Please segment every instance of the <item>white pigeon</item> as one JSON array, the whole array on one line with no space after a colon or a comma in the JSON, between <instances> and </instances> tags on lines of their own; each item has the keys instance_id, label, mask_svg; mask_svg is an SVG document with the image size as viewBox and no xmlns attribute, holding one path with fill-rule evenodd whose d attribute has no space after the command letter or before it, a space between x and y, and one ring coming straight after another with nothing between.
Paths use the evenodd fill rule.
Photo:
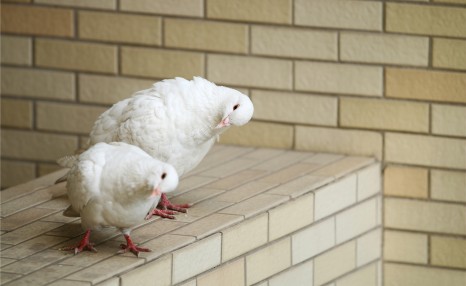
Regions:
<instances>
[{"instance_id":1,"label":"white pigeon","mask_svg":"<svg viewBox=\"0 0 466 286\"><path fill-rule=\"evenodd\" d=\"M127 244L121 244L122 252L132 251L137 256L140 250L146 252L150 249L135 246L130 237L130 231L136 225L142 222L147 214L159 200L162 193L174 190L178 183L178 176L175 169L170 165L155 159L139 148L122 142L114 142L109 144L105 143L98 143L79 155L65 157L58 161L63 165L71 168L67 178L67 191L71 206L63 213L68 216L81 216L81 224L85 232L84 236L77 246L63 248L63 250L74 250L75 254L85 249L96 251L89 239L91 230L97 230L109 226L118 228L124 234Z\"/></svg>"},{"instance_id":2,"label":"white pigeon","mask_svg":"<svg viewBox=\"0 0 466 286\"><path fill-rule=\"evenodd\" d=\"M181 78L170 79L155 83L152 88L136 92L133 96L115 104L97 119L90 134L89 145L103 142L122 141L139 147L155 158L174 166L180 177L198 165L212 147L219 135L232 125L241 126L250 121L254 110L253 105L249 97L236 90L222 86L218 86L208 80L195 76L191 81ZM176 205L169 203L167 196L163 194L159 205L162 211L153 214L168 218L173 218L174 211L185 212L190 204Z\"/></svg>"}]
</instances>

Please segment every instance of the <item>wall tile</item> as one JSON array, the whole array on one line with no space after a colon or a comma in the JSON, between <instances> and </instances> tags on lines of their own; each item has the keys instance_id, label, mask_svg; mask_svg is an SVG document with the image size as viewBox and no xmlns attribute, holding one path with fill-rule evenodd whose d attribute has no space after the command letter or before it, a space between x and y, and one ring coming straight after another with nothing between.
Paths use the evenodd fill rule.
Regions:
<instances>
[{"instance_id":1,"label":"wall tile","mask_svg":"<svg viewBox=\"0 0 466 286\"><path fill-rule=\"evenodd\" d=\"M225 264L206 274L202 275L197 278L197 286L206 286L229 285L244 285L245 273L244 257L233 262Z\"/></svg>"},{"instance_id":2,"label":"wall tile","mask_svg":"<svg viewBox=\"0 0 466 286\"><path fill-rule=\"evenodd\" d=\"M6 35L2 35L1 46L1 63L3 64L32 65L32 43L31 38L25 37L10 36Z\"/></svg>"},{"instance_id":3,"label":"wall tile","mask_svg":"<svg viewBox=\"0 0 466 286\"><path fill-rule=\"evenodd\" d=\"M259 87L285 89L291 89L292 83L292 77L291 73L292 67L291 61L275 59L237 56L214 55L208 55L207 62L207 76L209 80L218 83L241 86Z\"/></svg>"},{"instance_id":4,"label":"wall tile","mask_svg":"<svg viewBox=\"0 0 466 286\"><path fill-rule=\"evenodd\" d=\"M384 285L387 286L406 285L415 286L429 286L444 285L459 286L463 285L466 278L466 271L461 271L444 269L431 267L427 267L408 265L389 263L385 263L384 268Z\"/></svg>"},{"instance_id":5,"label":"wall tile","mask_svg":"<svg viewBox=\"0 0 466 286\"><path fill-rule=\"evenodd\" d=\"M124 11L140 12L167 15L175 15L186 16L201 17L204 15L203 0L120 0L120 9Z\"/></svg>"},{"instance_id":6,"label":"wall tile","mask_svg":"<svg viewBox=\"0 0 466 286\"><path fill-rule=\"evenodd\" d=\"M460 106L444 105L432 104L432 132L437 134L466 137L466 107Z\"/></svg>"},{"instance_id":7,"label":"wall tile","mask_svg":"<svg viewBox=\"0 0 466 286\"><path fill-rule=\"evenodd\" d=\"M315 258L314 263L314 285L321 285L331 281L335 278L344 274L352 270L356 267L356 256L355 254L356 244L354 240L343 245L337 247Z\"/></svg>"},{"instance_id":8,"label":"wall tile","mask_svg":"<svg viewBox=\"0 0 466 286\"><path fill-rule=\"evenodd\" d=\"M434 38L433 43L433 67L448 68L463 70L466 70L466 56L464 55L464 51L466 48L466 40L445 39L439 38Z\"/></svg>"},{"instance_id":9,"label":"wall tile","mask_svg":"<svg viewBox=\"0 0 466 286\"><path fill-rule=\"evenodd\" d=\"M382 188L381 183L382 178L381 177L381 163L376 163L362 170L357 173L357 197L358 201L363 200L380 192Z\"/></svg>"},{"instance_id":10,"label":"wall tile","mask_svg":"<svg viewBox=\"0 0 466 286\"><path fill-rule=\"evenodd\" d=\"M392 133L387 133L385 139L385 157L387 162L391 162L412 164L428 166L446 167L457 168L462 168L466 169L466 150L464 147L466 144L466 140L455 139L427 136Z\"/></svg>"},{"instance_id":11,"label":"wall tile","mask_svg":"<svg viewBox=\"0 0 466 286\"><path fill-rule=\"evenodd\" d=\"M295 86L296 90L334 93L353 94L372 96L382 96L382 67L331 63L310 62L299 61L295 63Z\"/></svg>"},{"instance_id":12,"label":"wall tile","mask_svg":"<svg viewBox=\"0 0 466 286\"><path fill-rule=\"evenodd\" d=\"M382 231L380 227L376 229L371 231L358 238L357 239L357 267L360 267L366 264L379 259L382 257Z\"/></svg>"},{"instance_id":13,"label":"wall tile","mask_svg":"<svg viewBox=\"0 0 466 286\"><path fill-rule=\"evenodd\" d=\"M384 194L387 195L420 198L428 198L428 170L423 168L418 168L390 165L385 168L384 173Z\"/></svg>"},{"instance_id":14,"label":"wall tile","mask_svg":"<svg viewBox=\"0 0 466 286\"><path fill-rule=\"evenodd\" d=\"M333 214L355 203L356 201L356 188L357 188L355 175L352 175L339 180L339 181L326 186L320 189L316 190L315 195L315 221L325 217Z\"/></svg>"},{"instance_id":15,"label":"wall tile","mask_svg":"<svg viewBox=\"0 0 466 286\"><path fill-rule=\"evenodd\" d=\"M464 172L447 171L441 170L431 170L430 184L431 188L431 197L434 199L445 200L457 202L466 202L466 173Z\"/></svg>"},{"instance_id":16,"label":"wall tile","mask_svg":"<svg viewBox=\"0 0 466 286\"><path fill-rule=\"evenodd\" d=\"M355 237L375 227L377 224L376 218L377 214L377 203L375 199L371 199L355 206L336 215L336 240L337 244L339 244Z\"/></svg>"},{"instance_id":17,"label":"wall tile","mask_svg":"<svg viewBox=\"0 0 466 286\"><path fill-rule=\"evenodd\" d=\"M384 259L390 261L395 261L412 263L423 264L427 264L428 260L428 237L426 234L422 234L407 232L389 230L385 230L384 235Z\"/></svg>"},{"instance_id":18,"label":"wall tile","mask_svg":"<svg viewBox=\"0 0 466 286\"><path fill-rule=\"evenodd\" d=\"M313 285L313 261L309 261L298 266L292 268L274 277L269 280L269 286L292 285Z\"/></svg>"},{"instance_id":19,"label":"wall tile","mask_svg":"<svg viewBox=\"0 0 466 286\"><path fill-rule=\"evenodd\" d=\"M430 249L431 253L431 262L433 265L449 267L462 268L466 269L466 239L462 238L447 237L441 236L431 236L431 245Z\"/></svg>"},{"instance_id":20,"label":"wall tile","mask_svg":"<svg viewBox=\"0 0 466 286\"><path fill-rule=\"evenodd\" d=\"M33 120L33 101L1 98L1 125L3 126L25 128L32 128Z\"/></svg>"},{"instance_id":21,"label":"wall tile","mask_svg":"<svg viewBox=\"0 0 466 286\"><path fill-rule=\"evenodd\" d=\"M337 280L336 286L357 286L361 285L368 286L376 286L381 284L377 284L378 270L377 264L373 263L368 266L364 267L365 268L357 269L356 271Z\"/></svg>"},{"instance_id":22,"label":"wall tile","mask_svg":"<svg viewBox=\"0 0 466 286\"><path fill-rule=\"evenodd\" d=\"M390 68L386 68L385 80L387 97L405 98L421 100L438 101L451 102L466 103L466 94L463 92L466 86L466 75L462 73L447 72L439 71L432 71L408 69Z\"/></svg>"},{"instance_id":23,"label":"wall tile","mask_svg":"<svg viewBox=\"0 0 466 286\"><path fill-rule=\"evenodd\" d=\"M102 0L98 1L92 0L35 0L34 3L47 4L63 6L81 7L84 8L95 8L100 9L115 10L116 8L116 1L118 0Z\"/></svg>"},{"instance_id":24,"label":"wall tile","mask_svg":"<svg viewBox=\"0 0 466 286\"><path fill-rule=\"evenodd\" d=\"M154 285L154 282L159 285L169 285L171 282L171 268L172 260L171 255L167 255L167 256L160 258L156 261L151 262L140 267L134 269L120 276L121 286L143 286Z\"/></svg>"},{"instance_id":25,"label":"wall tile","mask_svg":"<svg viewBox=\"0 0 466 286\"><path fill-rule=\"evenodd\" d=\"M34 179L36 175L36 168L34 163L21 162L17 161L3 160L2 158L1 163L1 187L4 188L12 186Z\"/></svg>"}]
</instances>

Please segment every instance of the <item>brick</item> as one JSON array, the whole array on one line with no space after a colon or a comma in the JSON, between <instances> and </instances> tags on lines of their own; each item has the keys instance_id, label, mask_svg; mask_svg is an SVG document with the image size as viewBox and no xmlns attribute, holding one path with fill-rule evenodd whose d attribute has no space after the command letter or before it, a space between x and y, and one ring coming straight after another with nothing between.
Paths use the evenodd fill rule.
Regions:
<instances>
[{"instance_id":1,"label":"brick","mask_svg":"<svg viewBox=\"0 0 466 286\"><path fill-rule=\"evenodd\" d=\"M134 285L142 286L155 285L154 282L158 285L171 285L171 262L172 264L171 254L164 257L134 269L120 276L121 286L136 286Z\"/></svg>"},{"instance_id":2,"label":"brick","mask_svg":"<svg viewBox=\"0 0 466 286\"><path fill-rule=\"evenodd\" d=\"M360 267L369 263L373 261L378 260L382 257L382 231L381 227L371 231L358 238L356 242L357 252L356 251L357 259L357 267Z\"/></svg>"},{"instance_id":3,"label":"brick","mask_svg":"<svg viewBox=\"0 0 466 286\"><path fill-rule=\"evenodd\" d=\"M242 222L234 227L231 227L222 231L222 262L224 262L241 255L268 242L268 217L267 213L262 215L258 216ZM237 239L242 237L248 237L248 239Z\"/></svg>"},{"instance_id":4,"label":"brick","mask_svg":"<svg viewBox=\"0 0 466 286\"><path fill-rule=\"evenodd\" d=\"M431 188L431 197L434 199L445 200L457 202L466 202L466 173L464 172L447 171L439 170L431 170L430 184Z\"/></svg>"},{"instance_id":5,"label":"brick","mask_svg":"<svg viewBox=\"0 0 466 286\"><path fill-rule=\"evenodd\" d=\"M261 170L265 170L269 172L273 172L278 171L284 168L294 164L297 162L305 160L308 157L312 156L314 154L307 152L303 152L291 151L289 150L273 158L258 165L254 166L254 169Z\"/></svg>"},{"instance_id":6,"label":"brick","mask_svg":"<svg viewBox=\"0 0 466 286\"><path fill-rule=\"evenodd\" d=\"M41 7L26 5L14 5L2 4L1 32L24 34L53 36L72 37L74 34L73 26L74 19L72 10L55 8Z\"/></svg>"},{"instance_id":7,"label":"brick","mask_svg":"<svg viewBox=\"0 0 466 286\"><path fill-rule=\"evenodd\" d=\"M291 266L291 257L290 248L291 238L286 238L257 251L247 256L246 257L246 284L249 285L256 283Z\"/></svg>"},{"instance_id":8,"label":"brick","mask_svg":"<svg viewBox=\"0 0 466 286\"><path fill-rule=\"evenodd\" d=\"M308 225L314 221L314 194L308 194L269 211L269 240L274 240Z\"/></svg>"},{"instance_id":9,"label":"brick","mask_svg":"<svg viewBox=\"0 0 466 286\"><path fill-rule=\"evenodd\" d=\"M37 127L42 130L47 130L68 132L88 134L91 130L95 121L107 109L102 107L96 107L84 105L53 103L44 103L37 103ZM66 120L62 119L66 118Z\"/></svg>"},{"instance_id":10,"label":"brick","mask_svg":"<svg viewBox=\"0 0 466 286\"><path fill-rule=\"evenodd\" d=\"M393 3L389 3L386 7L386 27L387 31L415 34L430 35L438 35L445 36L462 37L466 37L466 28L463 24L466 17L466 9L458 7L448 7L410 4Z\"/></svg>"},{"instance_id":11,"label":"brick","mask_svg":"<svg viewBox=\"0 0 466 286\"><path fill-rule=\"evenodd\" d=\"M260 194L258 195L231 206L225 209L221 210L221 213L240 215L242 215L246 218L256 215L260 213L268 210L288 200L288 198L281 196L265 194Z\"/></svg>"},{"instance_id":12,"label":"brick","mask_svg":"<svg viewBox=\"0 0 466 286\"><path fill-rule=\"evenodd\" d=\"M235 261L221 266L212 271L197 278L197 286L206 286L229 285L244 285L245 273L244 257Z\"/></svg>"},{"instance_id":13,"label":"brick","mask_svg":"<svg viewBox=\"0 0 466 286\"><path fill-rule=\"evenodd\" d=\"M340 180L336 182L319 189L315 193L315 219L319 220L355 203L356 201L356 188L357 188L355 175L351 175Z\"/></svg>"},{"instance_id":14,"label":"brick","mask_svg":"<svg viewBox=\"0 0 466 286\"><path fill-rule=\"evenodd\" d=\"M95 8L100 9L115 10L116 8L116 0L102 0L98 1L90 0L35 0L35 3L46 4L56 5L63 6L82 7L83 8Z\"/></svg>"},{"instance_id":15,"label":"brick","mask_svg":"<svg viewBox=\"0 0 466 286\"><path fill-rule=\"evenodd\" d=\"M151 45L161 45L162 39L162 22L160 17L135 15L100 12L79 11L79 37L82 39L88 39L115 42L132 43Z\"/></svg>"},{"instance_id":16,"label":"brick","mask_svg":"<svg viewBox=\"0 0 466 286\"><path fill-rule=\"evenodd\" d=\"M175 284L194 276L202 272L220 264L221 258L221 234L217 234L192 244L173 253L172 283Z\"/></svg>"},{"instance_id":17,"label":"brick","mask_svg":"<svg viewBox=\"0 0 466 286\"><path fill-rule=\"evenodd\" d=\"M204 55L200 53L176 51L143 48L123 47L121 50L121 56L122 74L129 75L163 78L181 77L190 78L194 76L204 76Z\"/></svg>"},{"instance_id":18,"label":"brick","mask_svg":"<svg viewBox=\"0 0 466 286\"><path fill-rule=\"evenodd\" d=\"M466 124L464 124L466 121L466 107L458 106L432 104L432 132L437 134L466 137Z\"/></svg>"},{"instance_id":19,"label":"brick","mask_svg":"<svg viewBox=\"0 0 466 286\"><path fill-rule=\"evenodd\" d=\"M256 146L274 148L292 148L293 142L293 135L294 131L291 125L252 121L246 125L239 127L233 127L221 135L220 140L221 144L232 144L246 146Z\"/></svg>"},{"instance_id":20,"label":"brick","mask_svg":"<svg viewBox=\"0 0 466 286\"><path fill-rule=\"evenodd\" d=\"M309 94L303 94L283 92L258 91L253 90L251 96L254 107L254 118L264 120L284 122L293 123L312 124L330 126L337 126L337 99L333 97L328 97Z\"/></svg>"},{"instance_id":21,"label":"brick","mask_svg":"<svg viewBox=\"0 0 466 286\"><path fill-rule=\"evenodd\" d=\"M282 184L304 175L312 172L317 169L318 169L322 166L317 164L302 163L298 163L287 167L285 167L279 171L273 173L258 180L262 182L267 182L279 184Z\"/></svg>"},{"instance_id":22,"label":"brick","mask_svg":"<svg viewBox=\"0 0 466 286\"><path fill-rule=\"evenodd\" d=\"M144 247L146 247L152 250L152 252L140 253L139 257L143 257L147 261L151 261L157 259L163 255L170 253L185 246L192 244L196 239L190 236L183 236L168 234L164 234L148 241L141 244ZM131 257L131 254L127 254L127 255Z\"/></svg>"},{"instance_id":23,"label":"brick","mask_svg":"<svg viewBox=\"0 0 466 286\"><path fill-rule=\"evenodd\" d=\"M274 277L269 280L269 286L292 285L313 285L313 261L309 261L298 266L292 268Z\"/></svg>"},{"instance_id":24,"label":"brick","mask_svg":"<svg viewBox=\"0 0 466 286\"><path fill-rule=\"evenodd\" d=\"M334 216L326 220L310 226L305 229L298 232L292 236L292 264L294 265L317 255L329 249L335 245L335 221Z\"/></svg>"},{"instance_id":25,"label":"brick","mask_svg":"<svg viewBox=\"0 0 466 286\"><path fill-rule=\"evenodd\" d=\"M433 0L433 2L446 3L451 3L466 4L466 0Z\"/></svg>"},{"instance_id":26,"label":"brick","mask_svg":"<svg viewBox=\"0 0 466 286\"><path fill-rule=\"evenodd\" d=\"M376 286L381 284L377 284L378 277L378 269L377 264L374 263L362 268L358 268L356 271L341 278L336 281L336 286L356 286L360 285L371 286Z\"/></svg>"},{"instance_id":27,"label":"brick","mask_svg":"<svg viewBox=\"0 0 466 286\"><path fill-rule=\"evenodd\" d=\"M335 278L352 270L356 267L356 255L355 257L356 250L356 241L352 241L337 247L315 258L314 263L314 285L320 285L330 281Z\"/></svg>"},{"instance_id":28,"label":"brick","mask_svg":"<svg viewBox=\"0 0 466 286\"><path fill-rule=\"evenodd\" d=\"M79 77L79 82L80 102L87 102L107 104L113 104L131 96L136 92L141 90L150 88L155 81L150 80L136 79L130 78L94 75L80 74Z\"/></svg>"},{"instance_id":29,"label":"brick","mask_svg":"<svg viewBox=\"0 0 466 286\"><path fill-rule=\"evenodd\" d=\"M351 207L351 208L340 213L336 217L336 240L337 244L339 244L355 237L373 228L377 225L376 216L377 218L377 203L375 199L371 199L360 204Z\"/></svg>"},{"instance_id":30,"label":"brick","mask_svg":"<svg viewBox=\"0 0 466 286\"><path fill-rule=\"evenodd\" d=\"M16 273L27 274L44 267L59 260L63 258L63 254L61 251L48 249L44 251L40 252L18 261L14 263L10 264L6 267L2 263L2 271L4 271Z\"/></svg>"},{"instance_id":31,"label":"brick","mask_svg":"<svg viewBox=\"0 0 466 286\"><path fill-rule=\"evenodd\" d=\"M428 170L423 168L406 167L390 165L385 168L384 173L384 194L386 195L407 197L418 198L428 198Z\"/></svg>"},{"instance_id":32,"label":"brick","mask_svg":"<svg viewBox=\"0 0 466 286\"><path fill-rule=\"evenodd\" d=\"M431 245L430 249L431 253L431 264L440 266L460 268L466 269L466 240L461 238L448 237L438 236L431 236Z\"/></svg>"},{"instance_id":33,"label":"brick","mask_svg":"<svg viewBox=\"0 0 466 286\"><path fill-rule=\"evenodd\" d=\"M9 64L24 65L32 65L32 42L30 38L26 37L20 37L14 36L2 35L1 48L1 63Z\"/></svg>"},{"instance_id":34,"label":"brick","mask_svg":"<svg viewBox=\"0 0 466 286\"><path fill-rule=\"evenodd\" d=\"M427 264L428 260L428 236L425 234L421 234L406 232L399 231L385 230L384 235L384 259L390 261L395 261L412 263L423 264Z\"/></svg>"},{"instance_id":35,"label":"brick","mask_svg":"<svg viewBox=\"0 0 466 286\"><path fill-rule=\"evenodd\" d=\"M204 5L202 0L121 0L120 6L120 10L127 11L149 13L155 14L170 15L191 16L196 17L200 17L204 16Z\"/></svg>"},{"instance_id":36,"label":"brick","mask_svg":"<svg viewBox=\"0 0 466 286\"><path fill-rule=\"evenodd\" d=\"M291 89L292 85L292 62L287 60L252 57L237 56L215 55L208 55L207 62L207 76L209 80L218 83L241 86L247 86L271 88L284 89Z\"/></svg>"},{"instance_id":37,"label":"brick","mask_svg":"<svg viewBox=\"0 0 466 286\"><path fill-rule=\"evenodd\" d=\"M172 234L184 235L189 236L194 236L198 239L201 239L206 236L210 235L228 227L242 220L241 216L234 215L220 214L213 214L211 215L193 222L188 225L175 230Z\"/></svg>"},{"instance_id":38,"label":"brick","mask_svg":"<svg viewBox=\"0 0 466 286\"><path fill-rule=\"evenodd\" d=\"M1 98L1 126L24 128L32 129L33 109L33 105L32 101L9 99Z\"/></svg>"},{"instance_id":39,"label":"brick","mask_svg":"<svg viewBox=\"0 0 466 286\"><path fill-rule=\"evenodd\" d=\"M313 1L299 0L295 2L295 24L299 25L336 28L370 30L382 30L382 19L383 15L382 8L382 3L372 2L348 1L323 1L325 0Z\"/></svg>"},{"instance_id":40,"label":"brick","mask_svg":"<svg viewBox=\"0 0 466 286\"><path fill-rule=\"evenodd\" d=\"M74 74L70 73L27 69L2 67L1 87L2 95L27 96L37 98L42 98L68 100L74 100L75 96L74 90L75 88Z\"/></svg>"},{"instance_id":41,"label":"brick","mask_svg":"<svg viewBox=\"0 0 466 286\"><path fill-rule=\"evenodd\" d=\"M47 285L52 286L87 286L91 285L87 282L81 281L77 281L62 279L60 279L56 281ZM105 281L105 282L99 284L99 286L119 286L119 278L113 278L115 279L110 279Z\"/></svg>"},{"instance_id":42,"label":"brick","mask_svg":"<svg viewBox=\"0 0 466 286\"><path fill-rule=\"evenodd\" d=\"M180 228L186 225L186 223L181 222L174 220L153 220L135 229L131 232L131 236L133 240L139 243L144 242L153 238L164 234ZM125 242L124 236L118 236L114 239L121 242Z\"/></svg>"},{"instance_id":43,"label":"brick","mask_svg":"<svg viewBox=\"0 0 466 286\"><path fill-rule=\"evenodd\" d=\"M466 94L463 92L466 86L466 75L462 73L435 71L431 71L408 69L386 68L385 80L386 86L386 97L403 98L437 101L452 102L466 103Z\"/></svg>"},{"instance_id":44,"label":"brick","mask_svg":"<svg viewBox=\"0 0 466 286\"><path fill-rule=\"evenodd\" d=\"M341 126L388 130L397 130L428 133L429 129L429 105L426 103L417 103L400 101L377 99L349 98L340 98L340 122Z\"/></svg>"},{"instance_id":45,"label":"brick","mask_svg":"<svg viewBox=\"0 0 466 286\"><path fill-rule=\"evenodd\" d=\"M2 272L2 283L6 283L10 281L18 278L22 276L19 274L12 273Z\"/></svg>"},{"instance_id":46,"label":"brick","mask_svg":"<svg viewBox=\"0 0 466 286\"><path fill-rule=\"evenodd\" d=\"M439 268L418 266L389 263L385 263L384 268L384 285L387 286L403 285L418 286L429 286L444 285L459 286L463 285L466 280L466 272L462 271L443 269Z\"/></svg>"},{"instance_id":47,"label":"brick","mask_svg":"<svg viewBox=\"0 0 466 286\"><path fill-rule=\"evenodd\" d=\"M354 94L370 96L382 96L382 68L375 66L367 66L348 64L312 62L297 61L295 65L295 86L297 90L303 91L326 92L331 93Z\"/></svg>"},{"instance_id":48,"label":"brick","mask_svg":"<svg viewBox=\"0 0 466 286\"><path fill-rule=\"evenodd\" d=\"M10 231L16 229L25 225L29 223L51 214L54 210L47 209L41 208L30 208L25 210L6 217L3 217L1 221L2 223L0 229L3 230Z\"/></svg>"},{"instance_id":49,"label":"brick","mask_svg":"<svg viewBox=\"0 0 466 286\"><path fill-rule=\"evenodd\" d=\"M466 70L466 56L464 55L464 51L466 48L466 41L462 40L448 39L435 38L433 42L433 67L448 68L462 70Z\"/></svg>"},{"instance_id":50,"label":"brick","mask_svg":"<svg viewBox=\"0 0 466 286\"><path fill-rule=\"evenodd\" d=\"M214 199L220 201L224 201L234 203L240 202L256 195L264 192L273 187L277 185L276 183L272 183L259 181L252 181L230 191L226 192L219 196Z\"/></svg>"},{"instance_id":51,"label":"brick","mask_svg":"<svg viewBox=\"0 0 466 286\"><path fill-rule=\"evenodd\" d=\"M39 164L38 165L38 176L43 176L52 173L61 169L62 169L60 166L54 163L50 164L45 163L41 163Z\"/></svg>"},{"instance_id":52,"label":"brick","mask_svg":"<svg viewBox=\"0 0 466 286\"><path fill-rule=\"evenodd\" d=\"M387 162L392 162L441 167L462 168L466 168L466 149L464 148L466 144L466 140L454 139L437 137L391 133L387 133L385 139L385 157ZM444 150L441 152L438 150Z\"/></svg>"},{"instance_id":53,"label":"brick","mask_svg":"<svg viewBox=\"0 0 466 286\"><path fill-rule=\"evenodd\" d=\"M207 1L207 5L206 9L208 18L223 19L243 21L276 23L285 24L290 24L292 20L292 0L255 0L251 1L243 0L236 1L220 0L215 1Z\"/></svg>"},{"instance_id":54,"label":"brick","mask_svg":"<svg viewBox=\"0 0 466 286\"><path fill-rule=\"evenodd\" d=\"M276 56L299 58L320 59L327 60L337 60L338 56L337 39L337 34L334 32L327 32L288 28L275 27L257 26L252 26L252 36L251 49L253 54Z\"/></svg>"},{"instance_id":55,"label":"brick","mask_svg":"<svg viewBox=\"0 0 466 286\"><path fill-rule=\"evenodd\" d=\"M302 195L318 188L329 183L334 178L318 176L310 175L305 175L286 183L281 184L278 186L266 192L269 194L273 194L287 196L291 196L293 199Z\"/></svg>"},{"instance_id":56,"label":"brick","mask_svg":"<svg viewBox=\"0 0 466 286\"><path fill-rule=\"evenodd\" d=\"M73 42L58 40L50 40L40 39L36 41L35 52L36 64L39 66L74 70L110 73L117 73L117 51L116 47L107 45L79 42Z\"/></svg>"},{"instance_id":57,"label":"brick","mask_svg":"<svg viewBox=\"0 0 466 286\"><path fill-rule=\"evenodd\" d=\"M34 179L36 176L35 164L31 163L15 161L5 160L1 159L1 187L4 188L12 186ZM5 199L2 193L2 201L4 202Z\"/></svg>"},{"instance_id":58,"label":"brick","mask_svg":"<svg viewBox=\"0 0 466 286\"><path fill-rule=\"evenodd\" d=\"M342 177L347 176L357 170L369 165L374 162L373 158L354 156L347 156L333 162L318 169L312 173L312 175L321 176L333 177L335 179Z\"/></svg>"},{"instance_id":59,"label":"brick","mask_svg":"<svg viewBox=\"0 0 466 286\"><path fill-rule=\"evenodd\" d=\"M241 158L236 158L238 159L231 160L230 162L226 162L216 167L203 172L200 174L208 177L213 177L222 178L233 174L246 169L251 166L256 164L258 163L254 160Z\"/></svg>"},{"instance_id":60,"label":"brick","mask_svg":"<svg viewBox=\"0 0 466 286\"><path fill-rule=\"evenodd\" d=\"M435 232L440 233L466 235L466 225L463 223L466 218L466 206L452 204L411 200L392 198L385 198L385 227L391 228ZM441 216L437 214L442 214Z\"/></svg>"},{"instance_id":61,"label":"brick","mask_svg":"<svg viewBox=\"0 0 466 286\"><path fill-rule=\"evenodd\" d=\"M262 176L266 173L265 171L257 170L246 169L246 170L239 172L219 180L217 180L205 186L207 188L211 188L223 190L230 190L236 188L241 185L241 189L244 184L250 181ZM248 159L254 159L249 157L242 157ZM252 184L256 183L254 180Z\"/></svg>"},{"instance_id":62,"label":"brick","mask_svg":"<svg viewBox=\"0 0 466 286\"><path fill-rule=\"evenodd\" d=\"M381 163L376 163L362 170L357 173L357 185L358 183L357 192L357 196L358 202L365 199L380 192L381 192Z\"/></svg>"},{"instance_id":63,"label":"brick","mask_svg":"<svg viewBox=\"0 0 466 286\"><path fill-rule=\"evenodd\" d=\"M341 57L342 61L348 61L370 63L375 63L394 64L420 66L428 66L428 57L429 43L428 38L424 37L400 36L396 35L378 34L346 33L342 33L340 37Z\"/></svg>"},{"instance_id":64,"label":"brick","mask_svg":"<svg viewBox=\"0 0 466 286\"><path fill-rule=\"evenodd\" d=\"M21 285L30 285L34 284L47 285L52 282L58 279L66 276L69 274L79 270L79 268L75 266L64 265L58 264L53 264L31 274L23 277L15 281L14 284Z\"/></svg>"},{"instance_id":65,"label":"brick","mask_svg":"<svg viewBox=\"0 0 466 286\"><path fill-rule=\"evenodd\" d=\"M238 53L246 53L248 49L248 25L224 23L211 21L200 21L180 19L165 19L164 28L164 44L168 47L174 47L212 51L220 51Z\"/></svg>"},{"instance_id":66,"label":"brick","mask_svg":"<svg viewBox=\"0 0 466 286\"><path fill-rule=\"evenodd\" d=\"M381 159L382 155L382 138L381 134L377 132L346 130L314 127L300 126L296 126L295 141L296 149L301 150L310 150L320 152L330 152L346 154L354 154L368 156L372 156Z\"/></svg>"}]
</instances>

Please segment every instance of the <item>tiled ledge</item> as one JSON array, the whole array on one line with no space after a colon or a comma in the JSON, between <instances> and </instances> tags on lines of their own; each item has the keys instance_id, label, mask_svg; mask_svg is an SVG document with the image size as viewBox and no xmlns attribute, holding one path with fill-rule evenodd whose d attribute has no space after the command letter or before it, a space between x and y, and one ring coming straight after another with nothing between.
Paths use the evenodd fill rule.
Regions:
<instances>
[{"instance_id":1,"label":"tiled ledge","mask_svg":"<svg viewBox=\"0 0 466 286\"><path fill-rule=\"evenodd\" d=\"M268 149L259 149L219 145L214 148L199 166L182 180L178 189L171 197L174 203L195 203L187 215L179 214L175 221L157 218L143 223L132 232L133 241L154 250L136 257L130 253L122 255L116 253L123 238L117 230L108 229L91 233L91 241L96 242L97 253L84 252L76 255L58 250L62 246L75 245L83 232L77 219L62 216L62 210L68 206L64 184L50 185L67 170L63 170L1 192L1 285L199 285L248 285L322 285L336 281L338 285L380 285L381 229L380 164L369 158Z\"/></svg>"}]
</instances>

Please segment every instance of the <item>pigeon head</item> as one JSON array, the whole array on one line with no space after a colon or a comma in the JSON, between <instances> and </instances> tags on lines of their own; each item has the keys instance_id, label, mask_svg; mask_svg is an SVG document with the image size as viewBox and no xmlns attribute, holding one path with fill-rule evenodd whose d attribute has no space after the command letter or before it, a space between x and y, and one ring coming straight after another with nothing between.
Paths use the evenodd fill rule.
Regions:
<instances>
[{"instance_id":1,"label":"pigeon head","mask_svg":"<svg viewBox=\"0 0 466 286\"><path fill-rule=\"evenodd\" d=\"M157 197L161 195L161 193L165 193L173 191L177 187L179 179L178 180L178 175L174 167L168 164L163 163L161 167L154 170L152 170L152 174L148 177L148 184L150 187L151 193L150 197Z\"/></svg>"},{"instance_id":2,"label":"pigeon head","mask_svg":"<svg viewBox=\"0 0 466 286\"><path fill-rule=\"evenodd\" d=\"M245 95L236 90L224 87L218 87L222 89L222 92L226 94L226 99L221 120L216 127L217 129L233 125L237 126L241 126L249 122L252 117L254 110L253 104L252 103L248 96Z\"/></svg>"}]
</instances>

